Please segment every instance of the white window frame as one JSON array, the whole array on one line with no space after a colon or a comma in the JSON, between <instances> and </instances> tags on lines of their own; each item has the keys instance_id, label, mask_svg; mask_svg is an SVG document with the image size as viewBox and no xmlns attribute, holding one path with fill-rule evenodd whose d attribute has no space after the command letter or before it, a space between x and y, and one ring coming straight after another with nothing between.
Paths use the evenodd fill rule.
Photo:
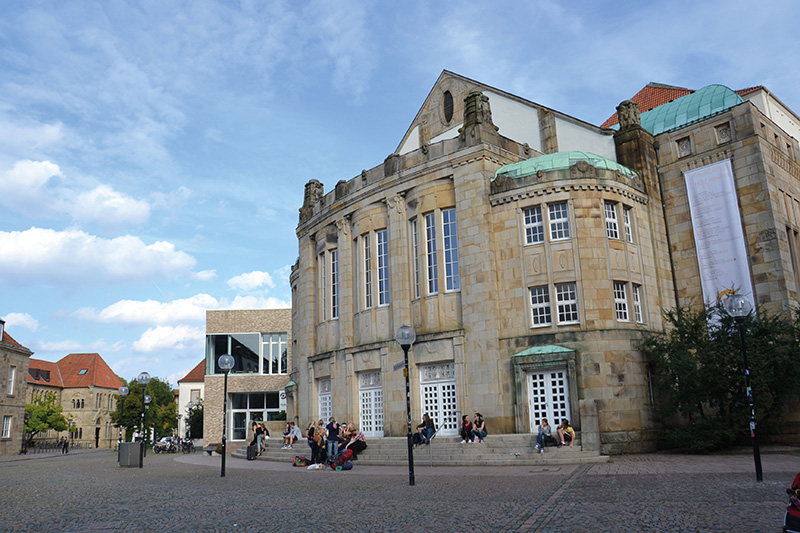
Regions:
<instances>
[{"instance_id":1,"label":"white window frame","mask_svg":"<svg viewBox=\"0 0 800 533\"><path fill-rule=\"evenodd\" d=\"M529 288L531 311L531 319L532 327L540 327L552 325L552 312L550 299L549 286L543 285Z\"/></svg>"},{"instance_id":2,"label":"white window frame","mask_svg":"<svg viewBox=\"0 0 800 533\"><path fill-rule=\"evenodd\" d=\"M386 306L390 304L389 282L388 233L386 229L376 231L377 251L378 286L379 306Z\"/></svg>"},{"instance_id":3,"label":"white window frame","mask_svg":"<svg viewBox=\"0 0 800 533\"><path fill-rule=\"evenodd\" d=\"M420 299L420 269L419 246L419 231L417 218L411 220L412 248L412 253L414 288L414 299Z\"/></svg>"},{"instance_id":4,"label":"white window frame","mask_svg":"<svg viewBox=\"0 0 800 533\"><path fill-rule=\"evenodd\" d=\"M616 320L622 322L630 322L630 317L628 307L627 287L627 283L618 281L614 281L613 286L615 313Z\"/></svg>"},{"instance_id":5,"label":"white window frame","mask_svg":"<svg viewBox=\"0 0 800 533\"><path fill-rule=\"evenodd\" d=\"M330 251L331 281L331 319L339 319L339 296L338 291L339 287L338 266L338 249L334 249Z\"/></svg>"},{"instance_id":6,"label":"white window frame","mask_svg":"<svg viewBox=\"0 0 800 533\"><path fill-rule=\"evenodd\" d=\"M616 203L605 200L604 205L605 221L607 236L610 239L619 239L619 227L618 223Z\"/></svg>"},{"instance_id":7,"label":"white window frame","mask_svg":"<svg viewBox=\"0 0 800 533\"><path fill-rule=\"evenodd\" d=\"M17 367L14 365L10 365L9 370L8 381L7 396L14 396L15 391L16 371Z\"/></svg>"},{"instance_id":8,"label":"white window frame","mask_svg":"<svg viewBox=\"0 0 800 533\"><path fill-rule=\"evenodd\" d=\"M362 241L363 259L363 277L364 297L363 304L365 310L372 308L372 287L371 264L370 234L368 233L361 237Z\"/></svg>"},{"instance_id":9,"label":"white window frame","mask_svg":"<svg viewBox=\"0 0 800 533\"><path fill-rule=\"evenodd\" d=\"M534 206L523 209L525 236L525 244L535 244L544 242L544 223L541 206Z\"/></svg>"},{"instance_id":10,"label":"white window frame","mask_svg":"<svg viewBox=\"0 0 800 533\"><path fill-rule=\"evenodd\" d=\"M426 269L427 277L428 295L433 295L438 294L438 272L436 242L436 233L435 212L431 212L424 215L425 221L426 243Z\"/></svg>"},{"instance_id":11,"label":"white window frame","mask_svg":"<svg viewBox=\"0 0 800 533\"><path fill-rule=\"evenodd\" d=\"M11 439L12 415L3 415L2 437L0 438L7 439Z\"/></svg>"},{"instance_id":12,"label":"white window frame","mask_svg":"<svg viewBox=\"0 0 800 533\"><path fill-rule=\"evenodd\" d=\"M456 216L456 208L442 209L442 225L443 245L445 265L445 282L446 292L455 292L460 291L460 278L459 263L458 240Z\"/></svg>"},{"instance_id":13,"label":"white window frame","mask_svg":"<svg viewBox=\"0 0 800 533\"><path fill-rule=\"evenodd\" d=\"M327 262L326 260L327 256L325 252L319 255L320 275L320 279L321 321L323 322L327 320L327 299L326 292L327 294L326 280Z\"/></svg>"},{"instance_id":14,"label":"white window frame","mask_svg":"<svg viewBox=\"0 0 800 533\"><path fill-rule=\"evenodd\" d=\"M571 238L569 215L569 206L567 201L548 204L548 213L551 241L564 240Z\"/></svg>"},{"instance_id":15,"label":"white window frame","mask_svg":"<svg viewBox=\"0 0 800 533\"><path fill-rule=\"evenodd\" d=\"M641 289L641 285L636 284L632 284L632 290L634 314L637 323L644 323L642 308Z\"/></svg>"},{"instance_id":16,"label":"white window frame","mask_svg":"<svg viewBox=\"0 0 800 533\"><path fill-rule=\"evenodd\" d=\"M319 418L323 419L326 424L332 415L332 386L331 379L320 379L318 382L318 396Z\"/></svg>"},{"instance_id":17,"label":"white window frame","mask_svg":"<svg viewBox=\"0 0 800 533\"><path fill-rule=\"evenodd\" d=\"M627 206L623 206L623 220L626 239L630 243L634 243L633 233L632 214L632 208Z\"/></svg>"},{"instance_id":18,"label":"white window frame","mask_svg":"<svg viewBox=\"0 0 800 533\"><path fill-rule=\"evenodd\" d=\"M576 324L580 322L579 306L578 301L577 284L574 282L555 284L558 324Z\"/></svg>"}]
</instances>

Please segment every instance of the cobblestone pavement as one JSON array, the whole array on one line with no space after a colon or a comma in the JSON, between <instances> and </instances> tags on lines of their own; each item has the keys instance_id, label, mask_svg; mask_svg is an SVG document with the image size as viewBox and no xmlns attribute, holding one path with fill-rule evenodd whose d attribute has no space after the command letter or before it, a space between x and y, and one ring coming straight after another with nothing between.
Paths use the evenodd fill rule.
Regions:
<instances>
[{"instance_id":1,"label":"cobblestone pavement","mask_svg":"<svg viewBox=\"0 0 800 533\"><path fill-rule=\"evenodd\" d=\"M203 455L147 455L143 469L118 467L115 453L105 450L94 450L62 456L37 455L22 460L0 460L0 530L13 531L289 531L293 530L372 531L640 531L689 531L780 532L786 501L785 489L800 469L800 455L789 453L763 455L764 483L756 483L752 456L683 456L656 454L616 457L608 464L553 466L432 468L423 464L415 468L415 486L409 486L408 467L355 466L350 472L311 471L286 464L228 458L225 478L220 477L220 458Z\"/></svg>"}]
</instances>

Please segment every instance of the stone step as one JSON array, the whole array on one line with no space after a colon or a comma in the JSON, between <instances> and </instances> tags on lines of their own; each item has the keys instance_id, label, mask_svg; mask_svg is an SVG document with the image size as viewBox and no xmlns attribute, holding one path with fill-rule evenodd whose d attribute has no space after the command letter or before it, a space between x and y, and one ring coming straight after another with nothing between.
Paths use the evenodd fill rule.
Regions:
<instances>
[{"instance_id":1,"label":"stone step","mask_svg":"<svg viewBox=\"0 0 800 533\"><path fill-rule=\"evenodd\" d=\"M522 434L489 436L482 443L460 444L458 437L444 436L435 437L430 445L415 446L413 450L415 464L437 466L458 466L473 465L496 466L533 465L609 462L609 457L594 451L583 451L577 438L575 447L547 447L545 453L539 453L533 447L535 436ZM368 440L368 448L358 456L357 465L367 465L403 466L408 464L406 437L385 437ZM290 463L296 454L310 457L311 451L305 440L296 444L290 449L281 449L281 440L271 439L266 442L266 448L258 459L263 460ZM235 457L246 458L246 446L242 446L231 455Z\"/></svg>"}]
</instances>

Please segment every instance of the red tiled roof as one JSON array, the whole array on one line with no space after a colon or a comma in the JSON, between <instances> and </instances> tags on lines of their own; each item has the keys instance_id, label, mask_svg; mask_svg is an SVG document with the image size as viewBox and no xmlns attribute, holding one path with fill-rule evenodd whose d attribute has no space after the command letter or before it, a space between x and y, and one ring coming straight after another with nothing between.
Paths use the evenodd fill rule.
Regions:
<instances>
[{"instance_id":1,"label":"red tiled roof","mask_svg":"<svg viewBox=\"0 0 800 533\"><path fill-rule=\"evenodd\" d=\"M57 363L31 358L29 362L28 384L33 384L63 388L64 386Z\"/></svg>"},{"instance_id":2,"label":"red tiled roof","mask_svg":"<svg viewBox=\"0 0 800 533\"><path fill-rule=\"evenodd\" d=\"M6 344L20 348L25 350L30 351L27 347L21 345L4 329L3 331L2 342Z\"/></svg>"},{"instance_id":3,"label":"red tiled roof","mask_svg":"<svg viewBox=\"0 0 800 533\"><path fill-rule=\"evenodd\" d=\"M116 376L99 354L95 353L85 353L81 354L69 354L57 362L65 387L69 388L94 386L105 388L116 389L123 385L122 381Z\"/></svg>"},{"instance_id":4,"label":"red tiled roof","mask_svg":"<svg viewBox=\"0 0 800 533\"><path fill-rule=\"evenodd\" d=\"M686 95L694 92L694 90L654 83L651 82L630 99L639 104L639 111L642 113ZM618 123L618 116L616 112L600 126L603 128L608 128Z\"/></svg>"},{"instance_id":5,"label":"red tiled roof","mask_svg":"<svg viewBox=\"0 0 800 533\"><path fill-rule=\"evenodd\" d=\"M203 360L185 376L177 381L178 383L187 382L204 382L205 370L205 360Z\"/></svg>"},{"instance_id":6,"label":"red tiled roof","mask_svg":"<svg viewBox=\"0 0 800 533\"><path fill-rule=\"evenodd\" d=\"M763 85L759 85L738 90L734 91L739 95L744 96L750 93L755 92L759 90L766 90L766 89Z\"/></svg>"}]
</instances>

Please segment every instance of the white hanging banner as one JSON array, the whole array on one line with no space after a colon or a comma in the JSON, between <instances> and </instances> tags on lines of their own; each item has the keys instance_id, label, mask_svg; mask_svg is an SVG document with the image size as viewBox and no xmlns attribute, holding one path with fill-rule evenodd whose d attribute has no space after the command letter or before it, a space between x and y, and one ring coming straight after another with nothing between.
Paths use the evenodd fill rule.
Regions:
<instances>
[{"instance_id":1,"label":"white hanging banner","mask_svg":"<svg viewBox=\"0 0 800 533\"><path fill-rule=\"evenodd\" d=\"M718 302L726 293L732 289L746 297L755 306L746 249L731 162L728 159L699 168L684 173L695 240L704 301L711 304Z\"/></svg>"}]
</instances>

